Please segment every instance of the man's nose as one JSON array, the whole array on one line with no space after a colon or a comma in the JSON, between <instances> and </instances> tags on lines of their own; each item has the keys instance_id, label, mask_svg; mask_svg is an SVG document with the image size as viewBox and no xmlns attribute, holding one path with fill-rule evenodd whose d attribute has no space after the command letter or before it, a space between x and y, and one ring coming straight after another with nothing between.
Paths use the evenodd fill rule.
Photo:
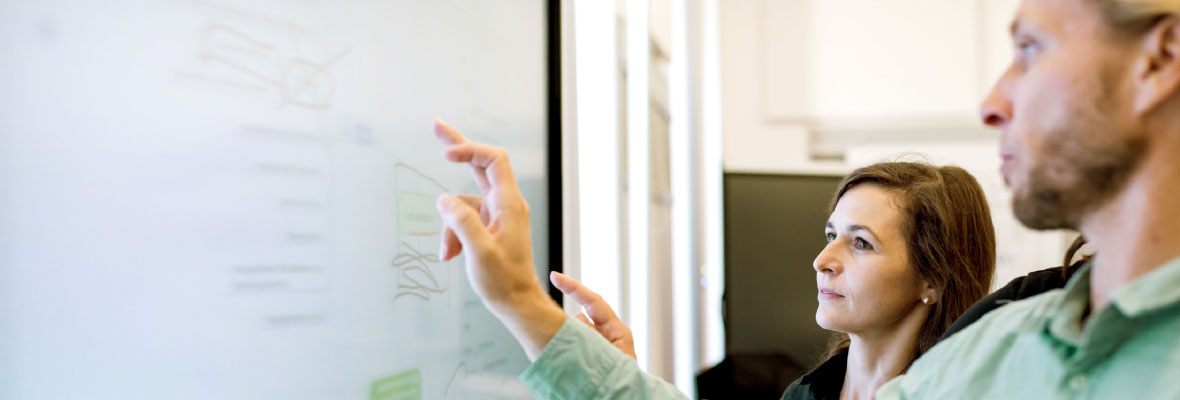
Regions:
<instances>
[{"instance_id":1,"label":"man's nose","mask_svg":"<svg viewBox=\"0 0 1180 400\"><path fill-rule=\"evenodd\" d=\"M1011 103L1001 89L998 84L988 95L981 104L980 117L983 123L990 127L997 128L1001 128L1008 124L1012 118L1012 107Z\"/></svg>"},{"instance_id":2,"label":"man's nose","mask_svg":"<svg viewBox=\"0 0 1180 400\"><path fill-rule=\"evenodd\" d=\"M996 128L1002 128L1012 121L1013 110L1009 95L1010 80L1014 70L1010 67L1001 78L997 81L983 101L980 110L980 118L985 125Z\"/></svg>"}]
</instances>

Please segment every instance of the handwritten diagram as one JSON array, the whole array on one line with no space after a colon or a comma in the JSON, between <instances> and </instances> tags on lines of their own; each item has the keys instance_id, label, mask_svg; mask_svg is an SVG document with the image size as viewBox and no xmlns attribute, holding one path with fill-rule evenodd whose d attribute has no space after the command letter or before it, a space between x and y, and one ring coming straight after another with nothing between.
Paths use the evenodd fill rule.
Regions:
<instances>
[{"instance_id":1,"label":"handwritten diagram","mask_svg":"<svg viewBox=\"0 0 1180 400\"><path fill-rule=\"evenodd\" d=\"M264 85L275 90L283 104L311 108L331 108L334 82L330 67L348 54L349 50L340 51L318 59L312 59L299 54L285 54L277 45L252 36L241 30L228 25L215 23L207 26L202 34L200 57L203 62L220 65L236 73L239 78Z\"/></svg>"},{"instance_id":2,"label":"handwritten diagram","mask_svg":"<svg viewBox=\"0 0 1180 400\"><path fill-rule=\"evenodd\" d=\"M400 246L392 264L397 271L397 289L394 296L395 305L401 299L414 299L429 301L436 296L447 292L446 278L442 279L434 273L436 268L444 269L437 255L432 252L423 253L419 248L430 249L437 248L440 237L442 222L439 218L435 206L435 199L448 190L437 180L430 177L421 171L405 163L398 163L394 165L397 191L397 239Z\"/></svg>"},{"instance_id":3,"label":"handwritten diagram","mask_svg":"<svg viewBox=\"0 0 1180 400\"><path fill-rule=\"evenodd\" d=\"M438 294L445 293L447 289L441 284L431 269L431 265L438 264L439 260L437 255L430 253L422 253L404 241L401 245L404 252L396 256L392 266L400 271L399 276L398 288L395 295L395 302L402 297L411 296L424 300L430 300L432 294Z\"/></svg>"},{"instance_id":4,"label":"handwritten diagram","mask_svg":"<svg viewBox=\"0 0 1180 400\"><path fill-rule=\"evenodd\" d=\"M206 24L199 30L196 54L198 69L180 72L182 77L269 94L278 100L280 106L291 106L314 110L331 109L336 85L333 67L352 52L350 47L339 50L326 50L325 46L314 40L315 36L291 23L257 15L258 24L227 23L224 18ZM243 13L236 10L234 15Z\"/></svg>"}]
</instances>

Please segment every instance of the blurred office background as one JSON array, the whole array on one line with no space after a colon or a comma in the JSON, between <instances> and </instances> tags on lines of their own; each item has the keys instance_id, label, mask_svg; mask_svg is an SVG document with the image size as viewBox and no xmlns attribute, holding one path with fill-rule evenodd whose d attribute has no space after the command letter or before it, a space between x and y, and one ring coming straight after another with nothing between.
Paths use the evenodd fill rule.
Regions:
<instances>
[{"instance_id":1,"label":"blurred office background","mask_svg":"<svg viewBox=\"0 0 1180 400\"><path fill-rule=\"evenodd\" d=\"M633 330L639 365L694 397L735 382L770 382L762 388L770 397L814 363L830 334L815 325L815 256L824 245L823 226L832 192L842 176L860 165L901 157L961 165L976 176L988 195L998 240L996 287L1021 274L1058 265L1072 233L1028 231L1014 221L998 168L998 133L981 125L977 106L1012 58L1007 29L1019 0L570 0L501 2L405 0L378 4L266 1L244 4L203 0L163 3L6 2L0 6L7 69L0 76L6 107L0 115L0 237L0 300L0 374L0 394L103 389L173 391L163 377L193 384L191 397L226 380L251 390L288 390L314 397L291 382L325 390L323 398L339 398L333 388L429 398L489 393L521 394L516 374L527 361L494 319L464 287L464 275L422 251L438 245L432 198L442 192L471 190L467 171L445 163L428 149L442 145L424 134L429 118L443 115L477 139L515 148L513 159L533 199L545 199L549 174L562 174L561 206L534 202L534 234L559 226L562 243L538 244L538 273L558 267L604 297ZM559 4L561 170L543 163L546 106L544 48L552 3ZM321 61L310 72L294 67L273 80L230 62L230 55L259 63ZM62 376L60 365L84 369L100 363L107 370L72 385L39 385ZM388 296L410 271L431 284ZM201 365L223 366L215 377L200 377ZM304 90L286 93L292 71ZM291 367L287 375L252 365ZM190 339L222 351L204 353ZM258 265L281 254L283 263ZM567 312L581 311L567 298Z\"/></svg>"},{"instance_id":2,"label":"blurred office background","mask_svg":"<svg viewBox=\"0 0 1180 400\"><path fill-rule=\"evenodd\" d=\"M729 359L702 379L733 380L749 364L773 381L802 371L767 367L791 362L801 370L813 366L829 335L815 325L815 273L810 264L823 245L822 230L830 197L841 177L857 166L901 157L962 166L974 174L987 192L999 242L995 288L1024 273L1057 265L1072 235L1066 232L1031 232L1012 218L1006 189L998 173L998 132L985 128L978 120L978 104L1007 65L1012 53L1007 30L1018 0L931 1L927 0L621 0L613 2L562 1L564 237L564 268L609 301L633 330L641 367L696 395L696 375ZM567 312L576 312L576 304L566 301Z\"/></svg>"}]
</instances>

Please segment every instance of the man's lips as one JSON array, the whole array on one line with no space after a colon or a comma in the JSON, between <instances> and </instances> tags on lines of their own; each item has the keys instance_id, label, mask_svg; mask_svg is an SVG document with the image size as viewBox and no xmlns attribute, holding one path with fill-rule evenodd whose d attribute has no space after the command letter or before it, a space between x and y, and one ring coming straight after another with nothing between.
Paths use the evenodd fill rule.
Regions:
<instances>
[{"instance_id":1,"label":"man's lips","mask_svg":"<svg viewBox=\"0 0 1180 400\"><path fill-rule=\"evenodd\" d=\"M1000 153L1001 160L1000 173L1006 180L1012 168L1015 163L1015 155L1008 153Z\"/></svg>"}]
</instances>

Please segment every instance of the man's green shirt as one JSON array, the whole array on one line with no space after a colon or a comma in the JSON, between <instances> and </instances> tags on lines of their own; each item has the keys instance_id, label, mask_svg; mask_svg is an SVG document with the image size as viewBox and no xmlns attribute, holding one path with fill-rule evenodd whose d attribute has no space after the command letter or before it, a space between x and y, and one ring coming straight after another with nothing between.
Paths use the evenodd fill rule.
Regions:
<instances>
[{"instance_id":1,"label":"man's green shirt","mask_svg":"<svg viewBox=\"0 0 1180 400\"><path fill-rule=\"evenodd\" d=\"M1087 265L1069 281L1065 288L1052 291L999 308L961 332L938 344L916 361L906 374L893 379L877 392L877 399L1025 398L1041 399L1180 399L1180 259L1176 259L1115 291L1108 306L1085 318L1089 305L1091 265Z\"/></svg>"},{"instance_id":2,"label":"man's green shirt","mask_svg":"<svg viewBox=\"0 0 1180 400\"><path fill-rule=\"evenodd\" d=\"M879 399L1180 399L1180 259L1176 259L1120 288L1111 296L1111 304L1088 318L1084 330L1081 322L1089 304L1091 265L1084 266L1065 287L1004 306L989 313L968 328L943 341L919 358L905 374L890 381L876 393ZM591 329L570 318L534 362L520 377L538 398L570 399L597 398L640 399L686 399L671 385L638 369L638 365Z\"/></svg>"}]
</instances>

